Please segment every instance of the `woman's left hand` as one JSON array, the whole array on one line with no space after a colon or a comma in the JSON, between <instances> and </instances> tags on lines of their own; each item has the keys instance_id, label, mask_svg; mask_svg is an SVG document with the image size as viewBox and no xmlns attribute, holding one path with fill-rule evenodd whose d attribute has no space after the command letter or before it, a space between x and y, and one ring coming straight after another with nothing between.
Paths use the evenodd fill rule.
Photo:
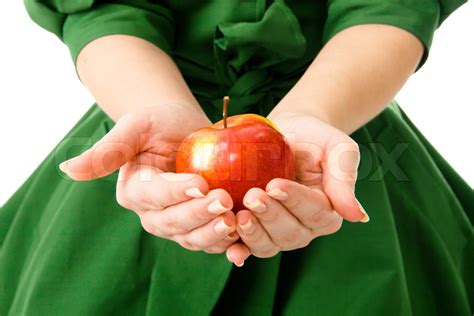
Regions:
<instances>
[{"instance_id":1,"label":"woman's left hand","mask_svg":"<svg viewBox=\"0 0 474 316\"><path fill-rule=\"evenodd\" d=\"M305 247L315 238L337 232L341 227L343 219L355 222L366 222L370 219L355 197L354 191L359 161L359 150L357 145L348 135L312 116L294 113L282 113L272 120L288 139L295 154L296 162L296 181L281 179L275 179L269 182L265 189L253 188L247 192L243 202L248 209L237 212L237 230L241 240L227 248L227 258L238 266L242 266L245 260L251 255L262 258L273 257L281 251L292 250Z\"/></svg>"}]
</instances>

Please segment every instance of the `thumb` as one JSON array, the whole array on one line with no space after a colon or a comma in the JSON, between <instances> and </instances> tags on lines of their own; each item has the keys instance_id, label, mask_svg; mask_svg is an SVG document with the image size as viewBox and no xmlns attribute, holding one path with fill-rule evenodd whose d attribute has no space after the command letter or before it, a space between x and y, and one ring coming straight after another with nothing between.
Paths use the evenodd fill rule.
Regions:
<instances>
[{"instance_id":1,"label":"thumb","mask_svg":"<svg viewBox=\"0 0 474 316\"><path fill-rule=\"evenodd\" d=\"M333 141L327 146L327 150L325 154L325 161L323 165L323 188L336 212L345 219L354 222L365 222L369 221L368 215L355 197L355 184L357 177L357 171L360 157L358 145L354 141L345 139L341 141Z\"/></svg>"},{"instance_id":2,"label":"thumb","mask_svg":"<svg viewBox=\"0 0 474 316\"><path fill-rule=\"evenodd\" d=\"M147 124L138 120L132 115L128 115L121 118L111 130L100 140L87 150L80 155L69 160L62 162L59 166L60 170L64 172L73 179L79 181L84 181L91 180L106 176L114 172L141 152L141 148L147 134Z\"/></svg>"}]
</instances>

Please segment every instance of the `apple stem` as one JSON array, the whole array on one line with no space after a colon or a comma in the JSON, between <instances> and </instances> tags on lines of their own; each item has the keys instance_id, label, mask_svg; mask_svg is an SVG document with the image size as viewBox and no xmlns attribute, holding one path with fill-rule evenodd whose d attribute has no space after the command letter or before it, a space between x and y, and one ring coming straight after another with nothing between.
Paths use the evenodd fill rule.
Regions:
<instances>
[{"instance_id":1,"label":"apple stem","mask_svg":"<svg viewBox=\"0 0 474 316\"><path fill-rule=\"evenodd\" d=\"M227 128L227 119L228 105L230 100L229 96L225 96L223 99L223 122L224 128Z\"/></svg>"}]
</instances>

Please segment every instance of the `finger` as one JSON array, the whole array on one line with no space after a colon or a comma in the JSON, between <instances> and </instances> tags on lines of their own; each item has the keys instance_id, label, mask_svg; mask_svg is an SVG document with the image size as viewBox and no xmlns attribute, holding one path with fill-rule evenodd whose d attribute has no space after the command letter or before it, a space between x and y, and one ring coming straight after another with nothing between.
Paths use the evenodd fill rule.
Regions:
<instances>
[{"instance_id":1,"label":"finger","mask_svg":"<svg viewBox=\"0 0 474 316\"><path fill-rule=\"evenodd\" d=\"M354 193L357 176L357 170L359 163L359 149L357 144L353 141L348 142L346 138L342 140L337 139L332 141L328 144L323 167L323 188L335 210L345 219L354 222L367 222L369 219L368 215L358 202Z\"/></svg>"},{"instance_id":2,"label":"finger","mask_svg":"<svg viewBox=\"0 0 474 316\"><path fill-rule=\"evenodd\" d=\"M332 213L334 213L332 206L325 194L320 189L312 189L307 186L289 180L277 178L272 180L267 184L266 189L267 194L278 201L305 226L311 229L317 228L320 224L319 222Z\"/></svg>"},{"instance_id":3,"label":"finger","mask_svg":"<svg viewBox=\"0 0 474 316\"><path fill-rule=\"evenodd\" d=\"M141 219L145 224L153 226L158 231L165 236L181 235L186 234L216 218L218 215L226 213L232 209L232 200L229 194L224 189L216 189L211 191L203 198L196 198L173 205L161 210L149 210L141 213ZM233 224L235 227L235 220L233 220Z\"/></svg>"},{"instance_id":4,"label":"finger","mask_svg":"<svg viewBox=\"0 0 474 316\"><path fill-rule=\"evenodd\" d=\"M89 149L78 156L60 164L60 169L73 179L79 181L85 181L103 177L117 170L128 161L134 158L141 151L141 147L148 135L149 124L142 117L131 115L126 115L117 121L116 125L100 140Z\"/></svg>"},{"instance_id":5,"label":"finger","mask_svg":"<svg viewBox=\"0 0 474 316\"><path fill-rule=\"evenodd\" d=\"M204 252L211 254L218 254L226 252L229 247L240 239L240 237L236 231L224 237L224 239L216 244L212 246L203 249Z\"/></svg>"},{"instance_id":6,"label":"finger","mask_svg":"<svg viewBox=\"0 0 474 316\"><path fill-rule=\"evenodd\" d=\"M238 267L242 267L244 264L245 260L250 256L250 252L249 248L242 243L238 242L233 244L227 249L226 254L228 260L233 263Z\"/></svg>"},{"instance_id":7,"label":"finger","mask_svg":"<svg viewBox=\"0 0 474 316\"><path fill-rule=\"evenodd\" d=\"M230 245L231 242L236 240L235 237L228 236L236 230L236 222L235 215L232 211L228 211L217 218L201 226L196 228L184 235L177 236L176 239L180 244L184 243L188 245L193 245L196 249L201 250L215 246L219 246L223 248Z\"/></svg>"},{"instance_id":8,"label":"finger","mask_svg":"<svg viewBox=\"0 0 474 316\"><path fill-rule=\"evenodd\" d=\"M257 218L249 210L243 210L237 213L237 230L243 242L254 256L262 258L274 257L282 248L276 245L265 229L262 226Z\"/></svg>"},{"instance_id":9,"label":"finger","mask_svg":"<svg viewBox=\"0 0 474 316\"><path fill-rule=\"evenodd\" d=\"M311 233L310 229L304 226L278 201L269 196L265 191L259 188L251 188L246 194L244 198L244 204L258 219L260 223L265 230L276 245L286 249L293 249L299 247L301 243L311 239Z\"/></svg>"},{"instance_id":10,"label":"finger","mask_svg":"<svg viewBox=\"0 0 474 316\"><path fill-rule=\"evenodd\" d=\"M172 205L195 198L204 197L209 189L208 185L204 178L196 174L192 174L182 173L178 174L174 173L163 173L151 166L145 166L141 165L139 171L131 173L130 177L123 180L119 177L117 184L117 199L120 205L138 212L149 209L160 210Z\"/></svg>"}]
</instances>

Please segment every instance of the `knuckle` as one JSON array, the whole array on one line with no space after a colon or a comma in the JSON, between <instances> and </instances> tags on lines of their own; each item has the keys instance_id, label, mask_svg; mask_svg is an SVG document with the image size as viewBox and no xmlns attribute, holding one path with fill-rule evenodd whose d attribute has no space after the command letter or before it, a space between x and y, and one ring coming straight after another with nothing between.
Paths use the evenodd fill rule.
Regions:
<instances>
[{"instance_id":1,"label":"knuckle","mask_svg":"<svg viewBox=\"0 0 474 316\"><path fill-rule=\"evenodd\" d=\"M311 244L312 239L307 239L303 241L298 247L299 248L304 248L308 246L309 246L310 242Z\"/></svg>"},{"instance_id":2,"label":"knuckle","mask_svg":"<svg viewBox=\"0 0 474 316\"><path fill-rule=\"evenodd\" d=\"M294 189L292 191L296 193L297 191L297 195L295 194L290 194L290 198L285 202L285 206L290 209L296 209L300 208L304 206L304 202L308 200L310 198L309 194L311 191L310 189L306 189L302 184L296 183L295 182L296 186L292 188ZM296 198L291 198L292 196ZM288 189L287 192L289 191Z\"/></svg>"},{"instance_id":3,"label":"knuckle","mask_svg":"<svg viewBox=\"0 0 474 316\"><path fill-rule=\"evenodd\" d=\"M124 208L128 209L132 209L132 205L133 205L128 197L127 192L125 189L124 185L118 184L116 190L116 200L118 204Z\"/></svg>"},{"instance_id":4,"label":"knuckle","mask_svg":"<svg viewBox=\"0 0 474 316\"><path fill-rule=\"evenodd\" d=\"M292 246L288 247L281 248L283 249L281 250L288 251L304 248L308 246L310 246L309 245L313 239L311 235L311 238L305 238L304 240L300 240L299 242Z\"/></svg>"},{"instance_id":5,"label":"knuckle","mask_svg":"<svg viewBox=\"0 0 474 316\"><path fill-rule=\"evenodd\" d=\"M291 247L298 244L300 241L302 236L300 230L296 228L294 228L287 232L282 236L278 237L280 238L275 238L275 243L280 246L283 247Z\"/></svg>"},{"instance_id":6,"label":"knuckle","mask_svg":"<svg viewBox=\"0 0 474 316\"><path fill-rule=\"evenodd\" d=\"M213 249L203 249L204 252L208 254L217 254L218 252Z\"/></svg>"},{"instance_id":7,"label":"knuckle","mask_svg":"<svg viewBox=\"0 0 474 316\"><path fill-rule=\"evenodd\" d=\"M305 243L298 243L300 244L296 244L290 247L282 247L282 251L291 251L303 248L305 247L304 244Z\"/></svg>"},{"instance_id":8,"label":"knuckle","mask_svg":"<svg viewBox=\"0 0 474 316\"><path fill-rule=\"evenodd\" d=\"M128 209L132 209L132 203L127 199L123 193L117 193L116 196L116 200L119 205L124 208Z\"/></svg>"},{"instance_id":9,"label":"knuckle","mask_svg":"<svg viewBox=\"0 0 474 316\"><path fill-rule=\"evenodd\" d=\"M140 218L141 224L143 228L147 233L157 236L159 236L159 234L157 232L155 225L154 225L147 220L143 218Z\"/></svg>"},{"instance_id":10,"label":"knuckle","mask_svg":"<svg viewBox=\"0 0 474 316\"><path fill-rule=\"evenodd\" d=\"M186 238L181 236L181 237L176 238L176 240L175 241L182 246L182 247L192 251L197 251L202 250L201 248L187 240Z\"/></svg>"},{"instance_id":11,"label":"knuckle","mask_svg":"<svg viewBox=\"0 0 474 316\"><path fill-rule=\"evenodd\" d=\"M359 163L360 157L359 146L353 139L347 138L340 142L333 145L328 153L327 162L328 167L331 174L338 177L338 180L344 181L345 180L352 180L351 174L354 174L357 170L357 166Z\"/></svg>"},{"instance_id":12,"label":"knuckle","mask_svg":"<svg viewBox=\"0 0 474 316\"><path fill-rule=\"evenodd\" d=\"M157 210L161 210L165 209L167 205L166 204L162 199L157 199L155 200L154 200L152 204L153 204L154 208Z\"/></svg>"},{"instance_id":13,"label":"knuckle","mask_svg":"<svg viewBox=\"0 0 474 316\"><path fill-rule=\"evenodd\" d=\"M279 253L279 249L275 247L266 247L254 253L254 257L255 256L259 258L268 258L273 257Z\"/></svg>"},{"instance_id":14,"label":"knuckle","mask_svg":"<svg viewBox=\"0 0 474 316\"><path fill-rule=\"evenodd\" d=\"M159 205L159 206L162 210L163 209L169 205L172 204L180 202L183 200L182 196L182 192L181 192L178 190L172 190L169 196L168 195L169 203L163 199L165 198L162 198L155 202Z\"/></svg>"},{"instance_id":15,"label":"knuckle","mask_svg":"<svg viewBox=\"0 0 474 316\"><path fill-rule=\"evenodd\" d=\"M173 218L168 216L164 216L162 219L162 223L163 227L165 227L167 232L171 235L180 235L186 233L187 233L188 230L180 223Z\"/></svg>"},{"instance_id":16,"label":"knuckle","mask_svg":"<svg viewBox=\"0 0 474 316\"><path fill-rule=\"evenodd\" d=\"M139 204L143 204L143 195L141 191L141 190L134 189L132 190L126 190L126 198L130 201L132 201Z\"/></svg>"},{"instance_id":17,"label":"knuckle","mask_svg":"<svg viewBox=\"0 0 474 316\"><path fill-rule=\"evenodd\" d=\"M151 208L157 210L162 210L166 208L168 206L166 202L162 196L156 196L155 194L144 192L143 191L140 195L135 197L135 198L139 198L142 203L146 204Z\"/></svg>"},{"instance_id":18,"label":"knuckle","mask_svg":"<svg viewBox=\"0 0 474 316\"><path fill-rule=\"evenodd\" d=\"M309 219L309 223L311 226L312 227L317 227L320 223L324 216L324 212L320 211L315 211L310 215Z\"/></svg>"},{"instance_id":19,"label":"knuckle","mask_svg":"<svg viewBox=\"0 0 474 316\"><path fill-rule=\"evenodd\" d=\"M263 235L261 228L255 228L254 230L249 233L245 233L244 239L245 243L252 245L252 244L255 245L256 244L262 239Z\"/></svg>"},{"instance_id":20,"label":"knuckle","mask_svg":"<svg viewBox=\"0 0 474 316\"><path fill-rule=\"evenodd\" d=\"M132 205L137 205L144 209L148 209L150 207L149 206L146 200L142 191L136 188L133 188L126 186L124 187L123 187L118 190L116 195L117 201L120 205L126 208L130 208L134 206Z\"/></svg>"},{"instance_id":21,"label":"knuckle","mask_svg":"<svg viewBox=\"0 0 474 316\"><path fill-rule=\"evenodd\" d=\"M330 234L334 233L340 230L342 226L342 219L337 219L328 227L329 231Z\"/></svg>"},{"instance_id":22,"label":"knuckle","mask_svg":"<svg viewBox=\"0 0 474 316\"><path fill-rule=\"evenodd\" d=\"M258 218L260 220L264 222L275 222L277 219L278 215L279 214L270 207L267 207L266 209L261 212L257 214L255 214Z\"/></svg>"},{"instance_id":23,"label":"knuckle","mask_svg":"<svg viewBox=\"0 0 474 316\"><path fill-rule=\"evenodd\" d=\"M213 247L211 248L203 249L204 252L211 254L220 254L225 252L226 250L226 248L220 247Z\"/></svg>"},{"instance_id":24,"label":"knuckle","mask_svg":"<svg viewBox=\"0 0 474 316\"><path fill-rule=\"evenodd\" d=\"M207 221L212 218L219 216L216 213L215 215L209 212L208 212L206 207L200 206L202 207L193 207L191 210L190 218L191 217L201 222Z\"/></svg>"},{"instance_id":25,"label":"knuckle","mask_svg":"<svg viewBox=\"0 0 474 316\"><path fill-rule=\"evenodd\" d=\"M329 235L335 233L341 229L343 222L341 218L335 218L329 223L321 228L319 234L317 234L321 236L324 235Z\"/></svg>"}]
</instances>

